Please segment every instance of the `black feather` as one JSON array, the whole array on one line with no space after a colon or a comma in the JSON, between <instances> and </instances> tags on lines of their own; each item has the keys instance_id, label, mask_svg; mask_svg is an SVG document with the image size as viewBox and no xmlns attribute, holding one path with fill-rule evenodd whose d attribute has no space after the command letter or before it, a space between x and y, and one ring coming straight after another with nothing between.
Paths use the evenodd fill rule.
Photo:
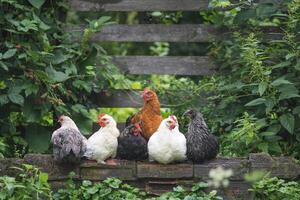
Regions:
<instances>
[{"instance_id":1,"label":"black feather","mask_svg":"<svg viewBox=\"0 0 300 200\"><path fill-rule=\"evenodd\" d=\"M147 143L147 142L140 134L136 136L134 134L135 131L137 131L135 126L133 125L129 125L131 126L126 127L118 139L117 158L121 159L132 160L144 160L148 158Z\"/></svg>"},{"instance_id":2,"label":"black feather","mask_svg":"<svg viewBox=\"0 0 300 200\"><path fill-rule=\"evenodd\" d=\"M185 115L192 119L191 120L186 137L187 139L187 158L192 161L196 163L200 163L214 158L216 157L219 151L219 145L218 138L210 133L207 126L201 113L194 110L190 110L185 113Z\"/></svg>"},{"instance_id":3,"label":"black feather","mask_svg":"<svg viewBox=\"0 0 300 200\"><path fill-rule=\"evenodd\" d=\"M54 160L59 163L80 163L81 158L86 150L86 145L82 136L81 133L74 129L69 128L67 129L58 129L53 137L53 152Z\"/></svg>"}]
</instances>

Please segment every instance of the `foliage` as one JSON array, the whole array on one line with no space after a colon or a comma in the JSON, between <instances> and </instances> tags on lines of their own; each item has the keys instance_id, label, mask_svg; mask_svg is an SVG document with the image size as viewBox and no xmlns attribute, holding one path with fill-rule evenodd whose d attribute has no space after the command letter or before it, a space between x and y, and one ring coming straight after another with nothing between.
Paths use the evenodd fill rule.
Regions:
<instances>
[{"instance_id":1,"label":"foliage","mask_svg":"<svg viewBox=\"0 0 300 200\"><path fill-rule=\"evenodd\" d=\"M82 32L72 34L63 30L69 25L64 21L67 10L67 1L62 1L0 0L0 6L1 10L0 19L1 30L0 35L0 125L0 134L7 146L6 156L20 156L28 151L35 152L46 152L49 147L49 143L53 122L58 114L69 114L76 121L84 134L90 134L93 120L90 116L89 110L94 104L92 97L93 92L97 92L102 88L117 87L123 84L125 79L111 62L103 48L98 44L92 44L87 42L92 33L100 30L103 25L110 24L110 17L103 16L98 19L88 21L88 26ZM80 38L79 42L74 42L73 38Z\"/></svg>"},{"instance_id":2,"label":"foliage","mask_svg":"<svg viewBox=\"0 0 300 200\"><path fill-rule=\"evenodd\" d=\"M164 194L163 194L159 197L150 199L153 200L179 200L183 199L185 200L192 199L211 200L222 200L223 198L217 195L217 191L216 190L212 190L212 191L208 193L204 192L204 188L205 190L208 186L208 184L203 182L199 182L201 183L194 184L194 185L191 190L192 191L189 191L180 186L175 187L172 192L168 192Z\"/></svg>"},{"instance_id":3,"label":"foliage","mask_svg":"<svg viewBox=\"0 0 300 200\"><path fill-rule=\"evenodd\" d=\"M117 199L131 199L135 200L144 199L146 194L138 189L131 186L127 184L122 183L122 181L118 179L114 178L108 178L102 182L96 183L93 184L91 181L83 181L78 189L72 179L69 180L65 189L61 189L54 195L54 199L70 200L85 199L95 199L93 200L110 199L112 200Z\"/></svg>"},{"instance_id":4,"label":"foliage","mask_svg":"<svg viewBox=\"0 0 300 200\"><path fill-rule=\"evenodd\" d=\"M14 168L20 171L16 178L7 176L0 177L0 200L6 200L8 199L13 200L30 200L34 199L37 200L46 199L52 199L52 192L48 183L48 174L41 172L36 168L30 165L23 164L22 168Z\"/></svg>"},{"instance_id":5,"label":"foliage","mask_svg":"<svg viewBox=\"0 0 300 200\"><path fill-rule=\"evenodd\" d=\"M223 199L220 197L218 197L216 191L214 190L209 193L205 193L203 190L209 186L205 183L198 183L193 186L191 191L186 190L180 186L174 188L172 192L165 193L159 197L151 198L147 197L146 193L142 192L138 189L131 186L127 184L122 183L122 181L116 178L108 178L102 182L97 183L93 183L89 181L83 181L78 188L72 179L69 179L65 189L61 189L54 195L54 199L68 200L83 199L132 199L139 200L146 199L151 200L186 199L195 199L212 200Z\"/></svg>"},{"instance_id":6,"label":"foliage","mask_svg":"<svg viewBox=\"0 0 300 200\"><path fill-rule=\"evenodd\" d=\"M299 74L300 44L299 40L300 18L300 0L285 1L281 3L272 0L257 4L253 1L242 1L233 5L229 1L219 0L212 1L212 6L230 7L224 11L214 11L202 14L207 21L221 27L225 27L234 32L225 41L216 41L211 51L212 55L217 59L218 63L222 68L223 75L219 75L208 81L213 84L212 91L215 95L210 96L208 105L202 109L207 115L212 126L212 131L223 136L222 153L226 155L245 155L251 152L263 151L273 154L290 154L300 157L299 141L300 134L299 119ZM279 37L268 38L262 31L268 31L280 26ZM235 148L234 146L243 145L243 148Z\"/></svg>"},{"instance_id":7,"label":"foliage","mask_svg":"<svg viewBox=\"0 0 300 200\"><path fill-rule=\"evenodd\" d=\"M276 200L280 199L285 200L298 200L300 197L300 184L297 182L291 181L287 182L283 180L276 177L272 177L274 178L265 178L258 182L254 184L250 190L254 193L255 197L253 197L257 200Z\"/></svg>"}]
</instances>

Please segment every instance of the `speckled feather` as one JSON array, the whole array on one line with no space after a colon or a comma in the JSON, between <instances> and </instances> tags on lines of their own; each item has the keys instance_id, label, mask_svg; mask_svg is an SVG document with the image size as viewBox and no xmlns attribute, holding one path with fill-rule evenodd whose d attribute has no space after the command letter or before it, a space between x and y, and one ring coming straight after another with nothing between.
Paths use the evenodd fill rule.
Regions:
<instances>
[{"instance_id":1,"label":"speckled feather","mask_svg":"<svg viewBox=\"0 0 300 200\"><path fill-rule=\"evenodd\" d=\"M206 160L212 159L216 157L218 153L219 149L219 145L218 138L210 133L206 124L202 116L202 114L197 112L193 118L192 118L188 128L188 132L186 136L187 138L187 156L189 160L191 160L196 163L200 163Z\"/></svg>"},{"instance_id":2,"label":"speckled feather","mask_svg":"<svg viewBox=\"0 0 300 200\"><path fill-rule=\"evenodd\" d=\"M134 132L135 126L133 125L129 125L131 126L126 127L118 139L118 141L117 158L129 160L144 160L148 158L147 143L147 141L140 135L137 136L133 135L133 130Z\"/></svg>"},{"instance_id":3,"label":"speckled feather","mask_svg":"<svg viewBox=\"0 0 300 200\"><path fill-rule=\"evenodd\" d=\"M68 128L60 128L54 132L52 139L53 145L53 152L54 160L58 162L65 163L79 163L81 158L86 150L86 144L80 132L79 133L76 129Z\"/></svg>"}]
</instances>

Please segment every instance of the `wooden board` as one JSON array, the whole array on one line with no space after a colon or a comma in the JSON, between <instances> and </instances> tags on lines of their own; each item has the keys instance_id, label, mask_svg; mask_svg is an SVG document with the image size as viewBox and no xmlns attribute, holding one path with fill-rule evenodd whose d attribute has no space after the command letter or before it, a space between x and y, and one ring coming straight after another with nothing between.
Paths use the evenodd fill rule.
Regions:
<instances>
[{"instance_id":1,"label":"wooden board","mask_svg":"<svg viewBox=\"0 0 300 200\"><path fill-rule=\"evenodd\" d=\"M143 106L143 101L141 97L142 91L134 90L110 90L108 91L103 91L99 93L93 95L94 97L94 103L96 104L100 107L115 108L124 108L126 107L139 108ZM170 105L167 100L168 96L166 95L164 96L159 96L159 97L162 109L163 108L175 106L178 104L185 103L183 102L179 102L178 101L176 105ZM201 106L207 103L207 99L205 98L210 94L201 94L201 95L198 99L197 105Z\"/></svg>"},{"instance_id":2,"label":"wooden board","mask_svg":"<svg viewBox=\"0 0 300 200\"><path fill-rule=\"evenodd\" d=\"M113 63L120 68L123 72L131 74L146 75L156 74L161 75L167 75L165 74L174 75L185 75L189 76L194 75L211 75L215 73L215 66L211 60L208 56L168 56L164 57L152 56L113 56Z\"/></svg>"},{"instance_id":3,"label":"wooden board","mask_svg":"<svg viewBox=\"0 0 300 200\"><path fill-rule=\"evenodd\" d=\"M191 11L208 10L208 0L69 0L70 5L74 10L81 11Z\"/></svg>"},{"instance_id":4,"label":"wooden board","mask_svg":"<svg viewBox=\"0 0 300 200\"><path fill-rule=\"evenodd\" d=\"M113 25L103 26L102 30L92 36L91 39L92 42L115 41L120 42L159 42L157 41L166 42L210 42L216 37L217 33L216 29L210 25L200 24L176 24L172 25L156 24L142 24L132 25L116 24L118 25ZM66 30L75 33L83 31L83 27L78 27L74 28L69 28Z\"/></svg>"}]
</instances>

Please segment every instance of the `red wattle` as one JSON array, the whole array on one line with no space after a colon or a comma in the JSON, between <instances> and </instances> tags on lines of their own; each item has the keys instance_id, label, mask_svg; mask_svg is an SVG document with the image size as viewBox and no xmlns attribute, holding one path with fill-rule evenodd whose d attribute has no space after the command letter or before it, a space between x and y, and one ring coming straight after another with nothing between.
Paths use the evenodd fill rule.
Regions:
<instances>
[{"instance_id":1,"label":"red wattle","mask_svg":"<svg viewBox=\"0 0 300 200\"><path fill-rule=\"evenodd\" d=\"M107 125L103 122L98 122L98 123L101 127L105 127Z\"/></svg>"}]
</instances>

